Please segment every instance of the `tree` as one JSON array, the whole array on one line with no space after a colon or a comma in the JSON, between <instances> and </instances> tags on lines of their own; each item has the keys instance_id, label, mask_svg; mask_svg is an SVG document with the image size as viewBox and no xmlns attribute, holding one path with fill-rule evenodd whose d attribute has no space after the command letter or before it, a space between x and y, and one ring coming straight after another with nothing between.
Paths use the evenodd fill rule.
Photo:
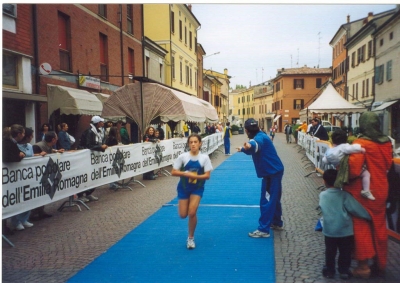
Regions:
<instances>
[{"instance_id":1,"label":"tree","mask_svg":"<svg viewBox=\"0 0 400 283\"><path fill-rule=\"evenodd\" d=\"M246 87L242 85L236 85L235 89L246 89Z\"/></svg>"}]
</instances>

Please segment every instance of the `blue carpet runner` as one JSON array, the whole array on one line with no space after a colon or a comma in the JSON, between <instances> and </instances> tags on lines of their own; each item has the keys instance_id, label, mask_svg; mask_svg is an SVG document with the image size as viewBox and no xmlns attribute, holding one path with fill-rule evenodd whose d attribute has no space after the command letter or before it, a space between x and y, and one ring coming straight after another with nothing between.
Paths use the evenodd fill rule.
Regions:
<instances>
[{"instance_id":1,"label":"blue carpet runner","mask_svg":"<svg viewBox=\"0 0 400 283\"><path fill-rule=\"evenodd\" d=\"M261 180L257 178L251 157L247 156L242 153L235 153L212 172L211 179L206 182L205 192L198 211L198 223L195 235L196 246L194 250L186 250L187 226L187 219L180 219L177 210L177 199L174 199L160 209L104 253L71 278L68 282L200 282L275 282L275 271L273 231L270 238L255 239L248 237L248 233L256 229L258 225L259 211L259 200Z\"/></svg>"}]
</instances>

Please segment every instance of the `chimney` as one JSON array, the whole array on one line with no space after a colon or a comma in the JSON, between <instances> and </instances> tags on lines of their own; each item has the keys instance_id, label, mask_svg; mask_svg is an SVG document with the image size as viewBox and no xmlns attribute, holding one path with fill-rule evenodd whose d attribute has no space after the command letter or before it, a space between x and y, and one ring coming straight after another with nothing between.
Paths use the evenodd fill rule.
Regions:
<instances>
[{"instance_id":1,"label":"chimney","mask_svg":"<svg viewBox=\"0 0 400 283\"><path fill-rule=\"evenodd\" d=\"M350 21L350 15L347 15L347 23L351 22Z\"/></svg>"},{"instance_id":2,"label":"chimney","mask_svg":"<svg viewBox=\"0 0 400 283\"><path fill-rule=\"evenodd\" d=\"M224 70L224 74L227 75L228 75L228 69L226 67Z\"/></svg>"},{"instance_id":3,"label":"chimney","mask_svg":"<svg viewBox=\"0 0 400 283\"><path fill-rule=\"evenodd\" d=\"M192 5L190 4L189 3L188 8L191 12L192 8Z\"/></svg>"}]
</instances>

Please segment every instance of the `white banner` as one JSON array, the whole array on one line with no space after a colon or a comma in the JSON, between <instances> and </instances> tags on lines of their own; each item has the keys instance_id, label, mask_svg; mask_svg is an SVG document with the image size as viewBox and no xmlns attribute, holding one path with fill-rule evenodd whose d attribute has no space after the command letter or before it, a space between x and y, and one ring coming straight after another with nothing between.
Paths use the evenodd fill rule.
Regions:
<instances>
[{"instance_id":1,"label":"white banner","mask_svg":"<svg viewBox=\"0 0 400 283\"><path fill-rule=\"evenodd\" d=\"M187 138L175 138L155 143L150 142L110 147L103 152L91 151L87 149L46 155L45 157L37 157L25 158L20 162L2 163L2 215L3 219L40 206L63 199L83 191L123 179L128 178L171 165L178 156L188 150L187 143ZM210 154L223 144L222 134L218 133L206 137L202 140L203 144L201 149L202 153Z\"/></svg>"}]
</instances>

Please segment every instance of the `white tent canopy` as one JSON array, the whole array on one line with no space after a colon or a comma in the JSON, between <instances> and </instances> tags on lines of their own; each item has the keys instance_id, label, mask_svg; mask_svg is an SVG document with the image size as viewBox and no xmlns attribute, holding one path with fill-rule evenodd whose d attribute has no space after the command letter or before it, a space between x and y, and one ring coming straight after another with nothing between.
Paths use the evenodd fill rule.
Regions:
<instances>
[{"instance_id":1,"label":"white tent canopy","mask_svg":"<svg viewBox=\"0 0 400 283\"><path fill-rule=\"evenodd\" d=\"M329 83L326 88L316 100L306 108L302 109L300 112L300 116L305 116L308 110L308 114L342 114L361 113L367 110L366 108L361 106L352 104L342 97L335 89L331 83Z\"/></svg>"},{"instance_id":2,"label":"white tent canopy","mask_svg":"<svg viewBox=\"0 0 400 283\"><path fill-rule=\"evenodd\" d=\"M144 83L136 82L118 88L111 97L104 102L102 116L125 116L131 119L137 123L140 129L143 126L149 125L151 121L158 117L164 122L172 121L177 122L181 120L195 122L212 122L214 123L218 121L218 116L214 107L208 102L156 83ZM143 116L141 104L143 98Z\"/></svg>"}]
</instances>

